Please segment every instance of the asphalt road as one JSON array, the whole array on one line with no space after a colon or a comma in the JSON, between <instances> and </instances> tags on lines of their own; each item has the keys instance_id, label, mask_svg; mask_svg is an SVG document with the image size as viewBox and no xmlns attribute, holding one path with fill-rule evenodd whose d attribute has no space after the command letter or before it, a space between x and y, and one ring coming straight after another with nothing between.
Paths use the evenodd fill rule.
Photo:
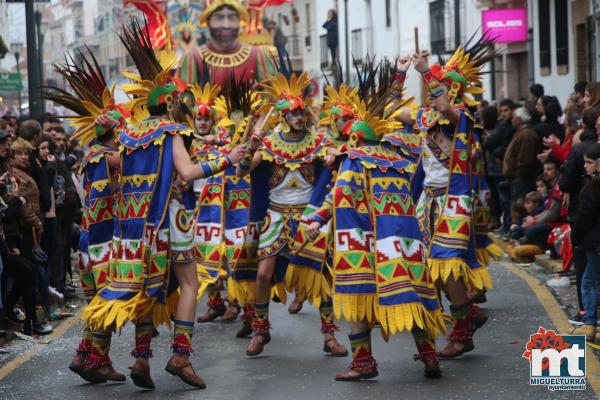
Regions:
<instances>
[{"instance_id":1,"label":"asphalt road","mask_svg":"<svg viewBox=\"0 0 600 400\"><path fill-rule=\"evenodd\" d=\"M382 340L378 331L374 332L374 354L378 362L380 374L375 380L352 383L334 382L334 374L347 366L351 358L333 358L322 353L322 339L317 311L307 304L300 314L291 316L283 305L271 305L272 341L261 357L249 358L245 355L246 339L235 339L238 323L227 324L219 322L196 325L193 341L195 350L192 361L197 371L207 382L208 388L200 391L192 389L163 370L168 359L171 334L165 327L160 329L161 335L153 341L154 357L151 361L152 373L157 389L152 392L142 391L131 383L91 385L84 382L67 368L79 338L80 324L76 324L61 337L40 350L36 355L0 381L0 398L5 400L20 399L34 400L61 399L213 399L218 400L265 399L361 399L516 399L589 399L596 398L590 387L584 392L550 392L546 388L529 386L529 362L521 357L530 335L540 326L554 328L542 305L526 283L502 266L492 265L491 270L495 287L488 295L489 302L485 306L491 315L488 324L476 334L476 349L460 359L442 362L443 379L432 381L424 379L422 363L411 361L415 348L410 334L396 335L387 344ZM133 341L133 326L128 326L119 337L114 337L111 352L115 368L125 374L133 361L129 354ZM340 340L347 345L347 325L341 324ZM442 348L446 339L438 337L438 346Z\"/></svg>"}]
</instances>

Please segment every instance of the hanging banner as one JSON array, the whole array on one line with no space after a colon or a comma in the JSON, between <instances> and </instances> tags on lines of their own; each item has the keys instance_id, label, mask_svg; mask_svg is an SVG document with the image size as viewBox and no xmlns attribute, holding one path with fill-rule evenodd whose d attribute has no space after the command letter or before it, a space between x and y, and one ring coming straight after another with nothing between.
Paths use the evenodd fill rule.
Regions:
<instances>
[{"instance_id":1,"label":"hanging banner","mask_svg":"<svg viewBox=\"0 0 600 400\"><path fill-rule=\"evenodd\" d=\"M527 9L499 9L482 11L482 21L483 31L488 33L489 36L495 38L496 43L510 43L527 41Z\"/></svg>"}]
</instances>

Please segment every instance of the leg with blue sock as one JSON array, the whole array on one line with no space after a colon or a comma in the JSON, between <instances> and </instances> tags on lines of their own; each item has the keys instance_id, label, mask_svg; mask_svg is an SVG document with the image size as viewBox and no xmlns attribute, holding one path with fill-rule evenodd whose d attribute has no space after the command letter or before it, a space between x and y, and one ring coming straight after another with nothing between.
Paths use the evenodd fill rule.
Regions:
<instances>
[{"instance_id":1,"label":"leg with blue sock","mask_svg":"<svg viewBox=\"0 0 600 400\"><path fill-rule=\"evenodd\" d=\"M154 325L151 321L151 317L152 313L150 311L149 315L137 322L135 328L135 348L131 354L135 359L134 365L130 368L131 372L130 375L135 385L136 385L145 389L154 389L155 386L150 375L150 371L149 360L152 356L152 351L150 347L151 342L154 329Z\"/></svg>"},{"instance_id":2,"label":"leg with blue sock","mask_svg":"<svg viewBox=\"0 0 600 400\"><path fill-rule=\"evenodd\" d=\"M274 273L277 255L259 260L258 267L255 296L255 317L252 323L253 337L248 346L246 352L247 356L255 356L262 353L266 344L272 339L269 332L271 326L269 320L269 306L272 284L272 278Z\"/></svg>"},{"instance_id":3,"label":"leg with blue sock","mask_svg":"<svg viewBox=\"0 0 600 400\"><path fill-rule=\"evenodd\" d=\"M92 330L86 327L83 332L82 337L75 354L69 367L70 370L80 375L86 367L86 362L90 352L92 344Z\"/></svg>"},{"instance_id":4,"label":"leg with blue sock","mask_svg":"<svg viewBox=\"0 0 600 400\"><path fill-rule=\"evenodd\" d=\"M415 327L411 332L415 341L419 353L415 356L415 360L421 360L425 366L425 377L433 379L434 378L441 378L441 371L439 366L438 355L437 355L434 337L428 331Z\"/></svg>"},{"instance_id":5,"label":"leg with blue sock","mask_svg":"<svg viewBox=\"0 0 600 400\"><path fill-rule=\"evenodd\" d=\"M336 374L335 380L340 381L355 381L373 378L378 375L377 364L372 355L371 340L371 330L367 321L351 322L352 333L349 336L352 352L352 361L348 368L344 371Z\"/></svg>"},{"instance_id":6,"label":"leg with blue sock","mask_svg":"<svg viewBox=\"0 0 600 400\"><path fill-rule=\"evenodd\" d=\"M334 323L333 306L332 298L324 298L321 302L319 309L321 320L321 331L324 337L324 346L323 348L324 352L328 353L336 357L342 357L347 356L348 352L346 348L341 344L338 341L335 337L335 331L339 330L339 327Z\"/></svg>"},{"instance_id":7,"label":"leg with blue sock","mask_svg":"<svg viewBox=\"0 0 600 400\"><path fill-rule=\"evenodd\" d=\"M173 355L169 360L165 368L167 372L178 377L187 384L200 389L206 388L206 384L201 377L196 374L190 361L190 356L193 351L191 342L193 334L194 320L196 312L197 302L196 298L199 287L195 261L183 263L176 263L171 266L174 271L180 286L180 295L174 322L174 337L172 347L173 351Z\"/></svg>"},{"instance_id":8,"label":"leg with blue sock","mask_svg":"<svg viewBox=\"0 0 600 400\"><path fill-rule=\"evenodd\" d=\"M102 383L108 381L121 382L125 382L126 379L124 375L116 372L112 366L112 362L109 355L112 333L103 331L94 331L92 334L92 340L91 349L87 361L87 367L81 375L86 380L92 383Z\"/></svg>"},{"instance_id":9,"label":"leg with blue sock","mask_svg":"<svg viewBox=\"0 0 600 400\"><path fill-rule=\"evenodd\" d=\"M207 294L208 298L207 307L207 311L202 315L197 318L197 323L211 322L215 320L216 318L221 317L225 314L226 308L224 300L221 296L219 289L218 283L213 283L215 284L210 284L207 288Z\"/></svg>"},{"instance_id":10,"label":"leg with blue sock","mask_svg":"<svg viewBox=\"0 0 600 400\"><path fill-rule=\"evenodd\" d=\"M252 323L254 319L255 315L254 306L253 304L248 304L243 307L244 312L241 318L242 322L242 326L236 334L236 338L243 338L248 336L252 334Z\"/></svg>"},{"instance_id":11,"label":"leg with blue sock","mask_svg":"<svg viewBox=\"0 0 600 400\"><path fill-rule=\"evenodd\" d=\"M451 304L450 308L451 314L455 321L454 327L448 338L448 342L446 346L439 354L441 359L455 358L474 349L474 345L472 337L475 331L483 326L487 322L488 318L487 314L477 306L472 304L469 300L466 287L463 280L450 277L446 283L444 288L450 299Z\"/></svg>"}]
</instances>

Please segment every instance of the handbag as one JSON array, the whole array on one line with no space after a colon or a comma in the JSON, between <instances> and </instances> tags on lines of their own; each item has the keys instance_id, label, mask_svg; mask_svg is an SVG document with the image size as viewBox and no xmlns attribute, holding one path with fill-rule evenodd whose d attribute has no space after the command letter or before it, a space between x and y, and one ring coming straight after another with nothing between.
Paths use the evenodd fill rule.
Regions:
<instances>
[{"instance_id":1,"label":"handbag","mask_svg":"<svg viewBox=\"0 0 600 400\"><path fill-rule=\"evenodd\" d=\"M32 248L32 257L35 263L39 265L39 264L43 264L48 263L48 256L46 253L39 245L35 228L32 228L33 245Z\"/></svg>"}]
</instances>

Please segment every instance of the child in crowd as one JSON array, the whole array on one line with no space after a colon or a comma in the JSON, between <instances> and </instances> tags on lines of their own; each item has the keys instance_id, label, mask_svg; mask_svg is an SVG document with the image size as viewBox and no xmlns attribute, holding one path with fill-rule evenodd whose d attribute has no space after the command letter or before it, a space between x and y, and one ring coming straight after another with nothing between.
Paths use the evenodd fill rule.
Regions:
<instances>
[{"instance_id":1,"label":"child in crowd","mask_svg":"<svg viewBox=\"0 0 600 400\"><path fill-rule=\"evenodd\" d=\"M545 179L543 175L540 175L536 180L535 185L536 183L536 191L542 195L543 197L543 202L545 202L548 196L551 187Z\"/></svg>"},{"instance_id":2,"label":"child in crowd","mask_svg":"<svg viewBox=\"0 0 600 400\"><path fill-rule=\"evenodd\" d=\"M517 224L512 224L510 228L510 237L512 245L519 245L518 240L524 236L524 232L525 228L523 228L522 223L523 219L527 216L534 216L542 212L544 208L544 196L538 191L534 192L529 192L525 197L523 206L526 213L526 215L521 218L520 217L521 223ZM537 187L537 181L536 184Z\"/></svg>"}]
</instances>

